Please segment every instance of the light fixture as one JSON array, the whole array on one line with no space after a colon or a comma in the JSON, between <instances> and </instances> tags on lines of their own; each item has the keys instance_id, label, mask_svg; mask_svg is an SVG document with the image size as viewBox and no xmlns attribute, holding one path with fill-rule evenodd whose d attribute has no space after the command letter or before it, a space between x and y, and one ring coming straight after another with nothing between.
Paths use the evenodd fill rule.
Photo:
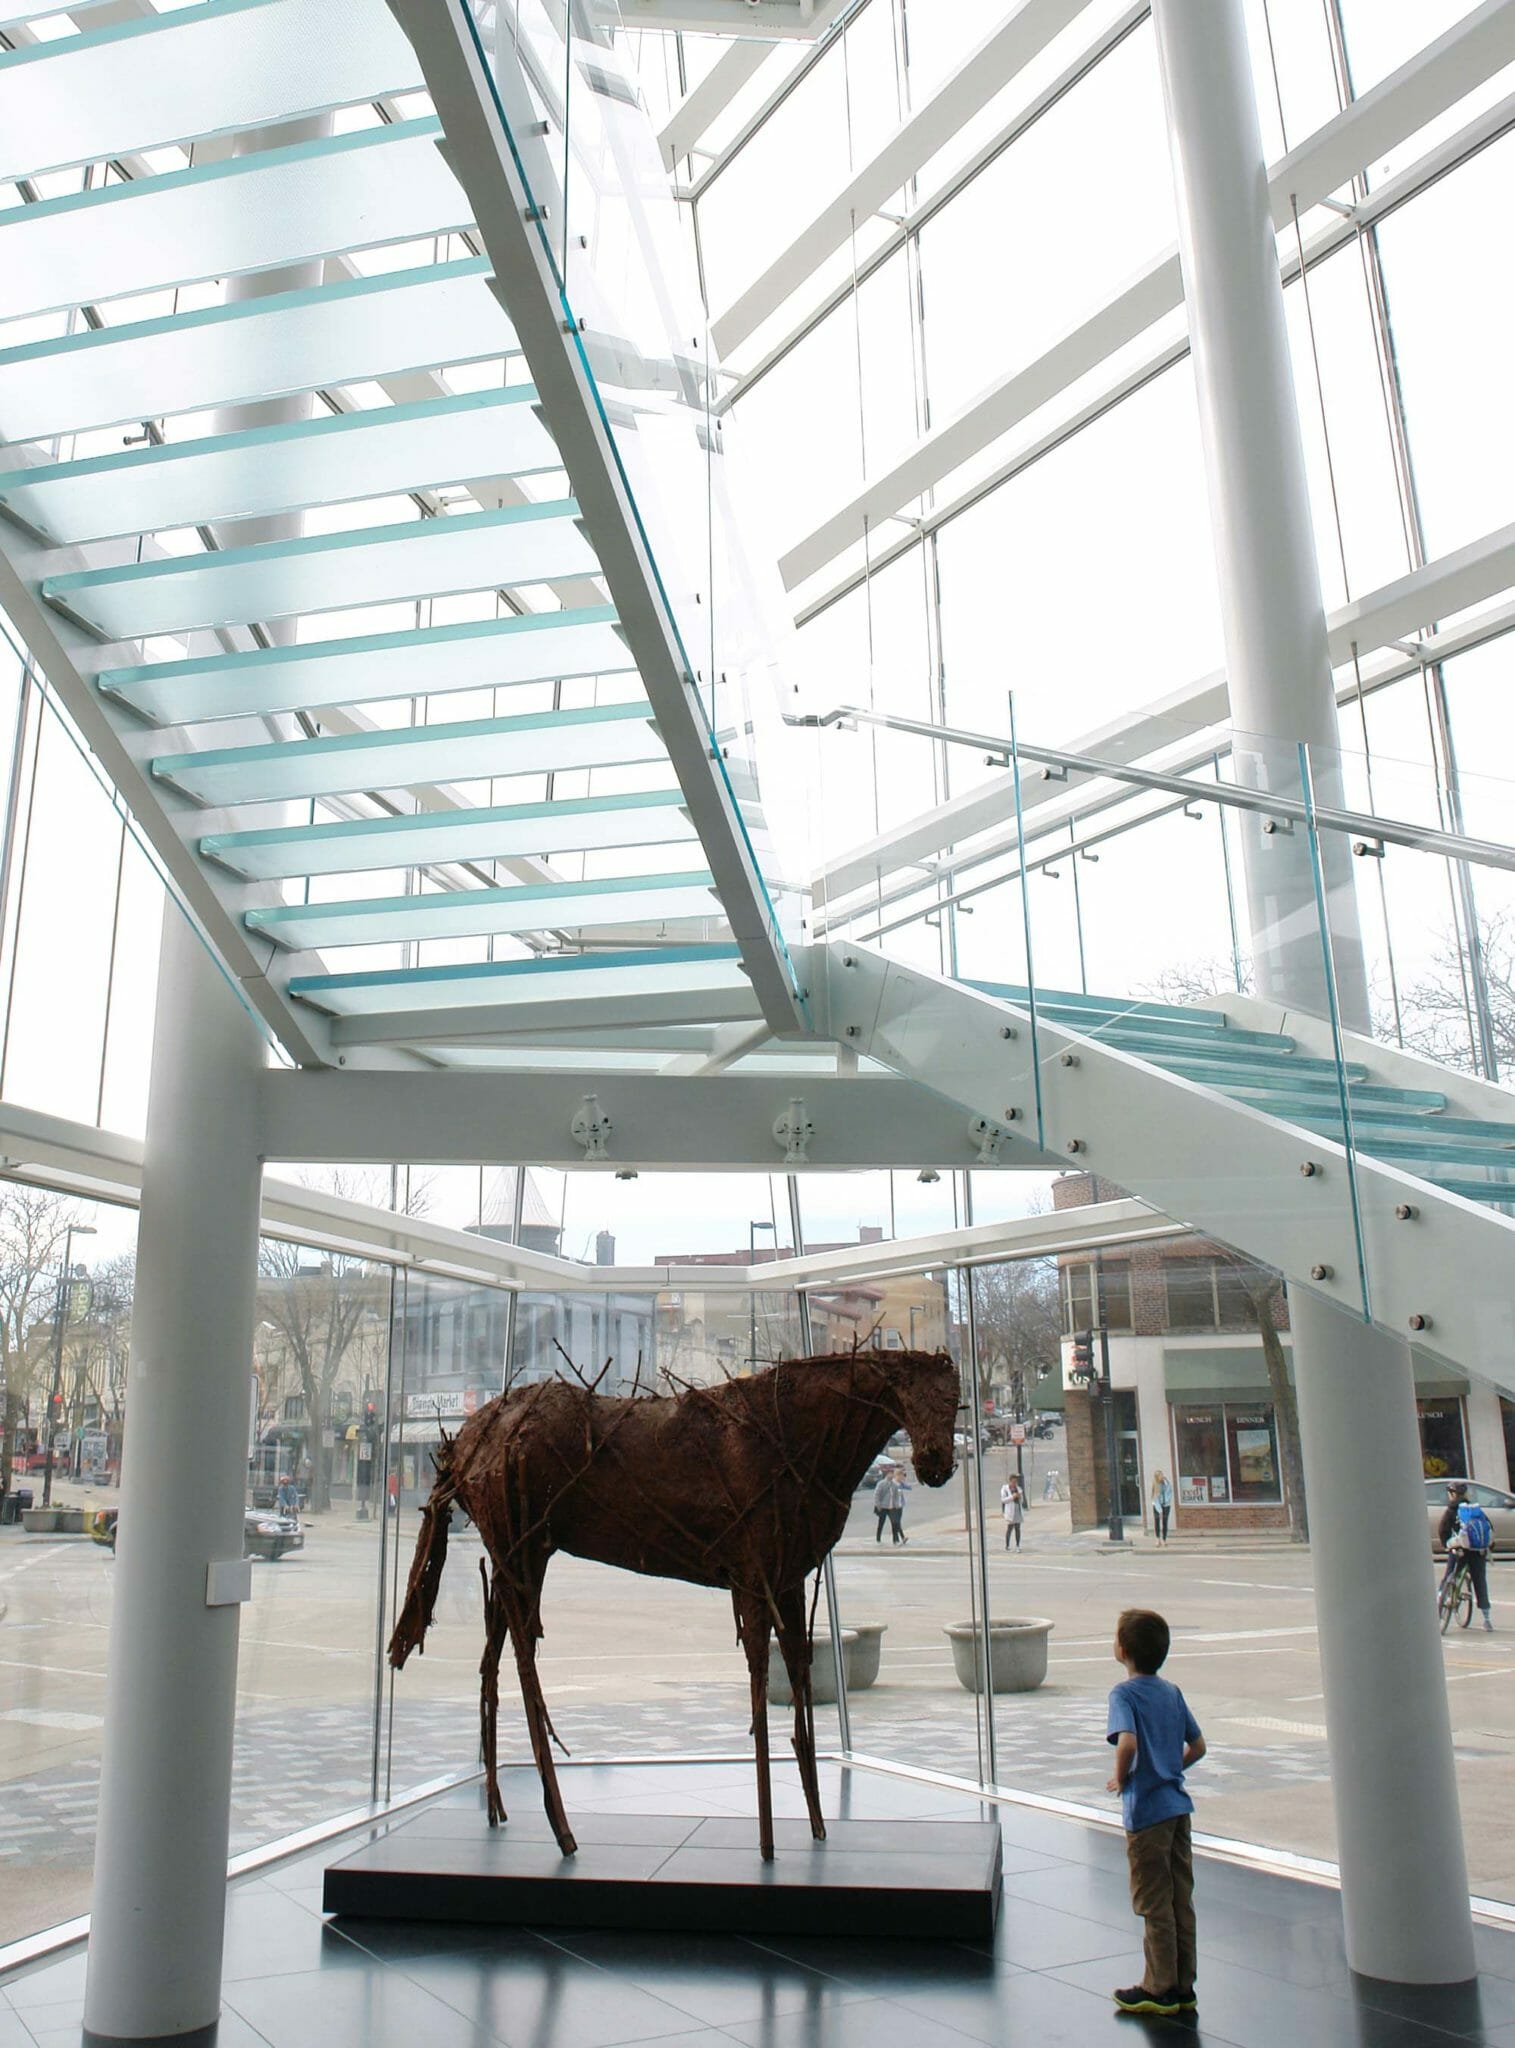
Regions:
<instances>
[{"instance_id":1,"label":"light fixture","mask_svg":"<svg viewBox=\"0 0 1515 2048\"><path fill-rule=\"evenodd\" d=\"M934 1185L940 1181L940 1172L931 1166L921 1169L917 1177L920 1184L925 1185Z\"/></svg>"}]
</instances>

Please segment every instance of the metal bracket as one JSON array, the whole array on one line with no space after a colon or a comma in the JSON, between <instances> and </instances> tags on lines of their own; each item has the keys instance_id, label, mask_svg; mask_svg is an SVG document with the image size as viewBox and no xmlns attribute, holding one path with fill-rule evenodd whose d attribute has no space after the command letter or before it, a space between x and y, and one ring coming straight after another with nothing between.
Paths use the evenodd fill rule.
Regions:
<instances>
[{"instance_id":1,"label":"metal bracket","mask_svg":"<svg viewBox=\"0 0 1515 2048\"><path fill-rule=\"evenodd\" d=\"M610 1117L600 1110L597 1094L585 1094L570 1123L570 1136L584 1148L587 1161L604 1161L609 1159L608 1141L613 1127Z\"/></svg>"},{"instance_id":2,"label":"metal bracket","mask_svg":"<svg viewBox=\"0 0 1515 2048\"><path fill-rule=\"evenodd\" d=\"M990 1166L998 1163L1001 1148L1008 1134L1001 1126L983 1117L979 1117L971 1122L968 1128L969 1141L976 1146L976 1164Z\"/></svg>"},{"instance_id":3,"label":"metal bracket","mask_svg":"<svg viewBox=\"0 0 1515 2048\"><path fill-rule=\"evenodd\" d=\"M807 1154L808 1145L814 1134L814 1123L806 1114L803 1098L791 1098L788 1108L775 1119L772 1129L775 1141L784 1148L785 1165L802 1165L808 1163Z\"/></svg>"}]
</instances>

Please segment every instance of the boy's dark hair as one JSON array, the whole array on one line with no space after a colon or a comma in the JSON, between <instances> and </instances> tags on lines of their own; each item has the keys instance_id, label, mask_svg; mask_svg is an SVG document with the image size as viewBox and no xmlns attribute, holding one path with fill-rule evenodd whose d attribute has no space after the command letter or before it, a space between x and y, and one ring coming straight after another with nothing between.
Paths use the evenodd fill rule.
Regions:
<instances>
[{"instance_id":1,"label":"boy's dark hair","mask_svg":"<svg viewBox=\"0 0 1515 2048\"><path fill-rule=\"evenodd\" d=\"M1116 1639L1123 1656L1143 1675L1154 1675L1160 1670L1169 1652L1171 1638L1169 1626L1163 1616L1153 1610L1130 1608L1121 1613L1117 1622Z\"/></svg>"}]
</instances>

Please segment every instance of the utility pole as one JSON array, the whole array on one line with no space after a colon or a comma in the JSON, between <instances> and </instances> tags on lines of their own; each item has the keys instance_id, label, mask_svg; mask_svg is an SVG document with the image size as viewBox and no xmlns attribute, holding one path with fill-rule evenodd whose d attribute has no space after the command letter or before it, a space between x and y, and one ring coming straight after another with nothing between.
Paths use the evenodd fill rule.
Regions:
<instances>
[{"instance_id":1,"label":"utility pole","mask_svg":"<svg viewBox=\"0 0 1515 2048\"><path fill-rule=\"evenodd\" d=\"M1124 1543L1125 1535L1120 1495L1120 1468L1115 1400L1111 1374L1105 1277L1102 1251L1096 1250L1095 1257L1098 1329L1101 1357L1100 1391L1105 1413L1105 1427L1109 1505L1108 1538L1112 1543Z\"/></svg>"}]
</instances>

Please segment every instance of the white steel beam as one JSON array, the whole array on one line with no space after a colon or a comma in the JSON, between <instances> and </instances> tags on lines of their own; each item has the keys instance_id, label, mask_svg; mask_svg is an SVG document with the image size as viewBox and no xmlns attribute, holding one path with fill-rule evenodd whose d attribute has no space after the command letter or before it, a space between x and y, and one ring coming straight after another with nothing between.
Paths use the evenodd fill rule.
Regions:
<instances>
[{"instance_id":1,"label":"white steel beam","mask_svg":"<svg viewBox=\"0 0 1515 2048\"><path fill-rule=\"evenodd\" d=\"M274 1160L340 1163L410 1160L438 1164L513 1164L564 1169L586 1165L585 1146L570 1132L573 1119L590 1092L611 1123L610 1164L644 1170L779 1171L787 1162L774 1126L798 1096L813 1127L803 1164L823 1170L970 1166L977 1159L978 1141L970 1136L970 1119L923 1085L882 1075L654 1075L587 1068L583 1071L399 1073L269 1071L262 1096L265 1155ZM1005 1145L997 1164L1046 1170L1050 1162L1028 1141Z\"/></svg>"},{"instance_id":2,"label":"white steel beam","mask_svg":"<svg viewBox=\"0 0 1515 2048\"><path fill-rule=\"evenodd\" d=\"M391 10L412 42L445 133L439 146L465 192L495 273L496 287L518 336L624 632L698 833L726 915L763 1014L777 1033L803 1029L804 1019L785 951L731 791L721 773L693 675L688 674L662 586L582 349L564 332L563 299L540 229L536 197L528 187L516 146L531 148L536 123L520 110L530 103L524 79L511 76L512 52L502 41L491 78L473 33L466 0L388 0ZM517 135L504 132L496 90L518 111ZM545 143L536 137L544 174L551 178Z\"/></svg>"},{"instance_id":3,"label":"white steel beam","mask_svg":"<svg viewBox=\"0 0 1515 2048\"><path fill-rule=\"evenodd\" d=\"M1187 1233L1187 1226L1158 1215L1145 1203L1127 1197L1061 1211L945 1230L912 1238L879 1241L765 1263L748 1270L763 1285L803 1288L872 1280L946 1267L997 1263L1012 1258L1051 1258L1118 1244L1148 1243Z\"/></svg>"},{"instance_id":4,"label":"white steel beam","mask_svg":"<svg viewBox=\"0 0 1515 2048\"><path fill-rule=\"evenodd\" d=\"M1459 1366L1488 1377L1491 1361L1515 1358L1515 1302L1508 1285L1515 1222L1377 1160L1349 1156L1341 1145L1164 1072L1097 1039L1071 1032L959 985L850 944L829 946L830 973L814 975L826 991L828 1031L848 1035L862 1052L983 1117L1001 1121L1011 1107L1033 1136L1041 1118L1048 1156L1095 1175L1284 1273L1286 1279L1354 1313L1361 1313L1359 1227L1374 1323ZM1426 1062L1422 1085L1439 1085L1443 1071Z\"/></svg>"},{"instance_id":5,"label":"white steel beam","mask_svg":"<svg viewBox=\"0 0 1515 2048\"><path fill-rule=\"evenodd\" d=\"M786 587L801 584L1072 384L1182 305L1182 281L1176 248L1166 251L1034 361L996 380L957 414L921 438L906 455L825 519L780 559ZM1275 225L1283 227L1399 143L1409 138L1515 56L1515 0L1485 0L1485 4L1298 145L1270 171L1270 197ZM1352 239L1358 225L1382 216L1510 124L1512 104L1503 101L1373 194L1306 249L1311 264ZM1186 343L1165 335L1153 348L1153 361L1124 372L1122 383L1142 383L1186 351ZM1095 418L1110 402L1097 400L1080 410ZM870 558L875 573L883 560L876 535ZM1285 277L1297 273L1298 261L1285 253ZM825 598L831 602L855 578ZM937 508L936 524L951 515ZM1013 458L1005 474L1023 465Z\"/></svg>"},{"instance_id":6,"label":"white steel beam","mask_svg":"<svg viewBox=\"0 0 1515 2048\"><path fill-rule=\"evenodd\" d=\"M741 35L809 43L823 33L835 8L826 8L820 0L597 0L596 13L609 26L657 31Z\"/></svg>"},{"instance_id":7,"label":"white steel beam","mask_svg":"<svg viewBox=\"0 0 1515 2048\"><path fill-rule=\"evenodd\" d=\"M672 112L659 133L658 142L665 165L671 172L678 160L697 146L709 129L773 53L772 43L744 39L733 41Z\"/></svg>"},{"instance_id":8,"label":"white steel beam","mask_svg":"<svg viewBox=\"0 0 1515 2048\"><path fill-rule=\"evenodd\" d=\"M723 357L755 331L835 251L845 246L858 221L876 213L900 188L1079 14L1088 0L1019 0L1002 22L965 59L936 92L898 126L873 156L800 232L777 259L712 324L712 339Z\"/></svg>"}]
</instances>

